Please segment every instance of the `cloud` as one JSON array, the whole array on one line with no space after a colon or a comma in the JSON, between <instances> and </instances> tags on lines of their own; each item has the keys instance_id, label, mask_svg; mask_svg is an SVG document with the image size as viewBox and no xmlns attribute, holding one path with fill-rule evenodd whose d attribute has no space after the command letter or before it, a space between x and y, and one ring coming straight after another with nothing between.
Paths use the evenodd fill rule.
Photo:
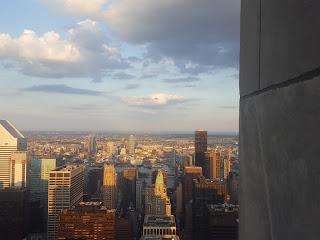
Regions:
<instances>
[{"instance_id":1,"label":"cloud","mask_svg":"<svg viewBox=\"0 0 320 240\"><path fill-rule=\"evenodd\" d=\"M173 59L176 65L184 72L192 74L197 74L218 68L229 67L238 68L240 16L240 0L164 0L160 1L140 0L115 0L111 1L103 0L94 0L90 9L86 0L42 0L53 5L61 11L72 15L89 17L97 20L106 23L109 29L124 41L131 43L145 46L148 57L156 61L167 57Z\"/></svg>"},{"instance_id":2,"label":"cloud","mask_svg":"<svg viewBox=\"0 0 320 240\"><path fill-rule=\"evenodd\" d=\"M75 88L65 85L61 84L57 84L55 85L36 85L29 87L21 89L22 91L29 92L37 92L52 93L67 94L78 95L97 96L102 96L106 94L104 92L86 89Z\"/></svg>"},{"instance_id":3,"label":"cloud","mask_svg":"<svg viewBox=\"0 0 320 240\"><path fill-rule=\"evenodd\" d=\"M132 83L133 84L127 84L124 88L125 90L129 90L139 88L140 86L140 84L136 84Z\"/></svg>"},{"instance_id":4,"label":"cloud","mask_svg":"<svg viewBox=\"0 0 320 240\"><path fill-rule=\"evenodd\" d=\"M180 78L176 78L162 80L165 82L168 83L191 83L199 81L200 79L196 77L184 77Z\"/></svg>"},{"instance_id":5,"label":"cloud","mask_svg":"<svg viewBox=\"0 0 320 240\"><path fill-rule=\"evenodd\" d=\"M173 105L186 102L188 99L185 98L181 96L162 93L155 93L157 94L153 94L144 97L132 96L123 97L122 100L130 106L140 107L145 108L162 108L166 106Z\"/></svg>"},{"instance_id":6,"label":"cloud","mask_svg":"<svg viewBox=\"0 0 320 240\"><path fill-rule=\"evenodd\" d=\"M94 15L97 17L100 15L101 11L105 4L106 4L107 0L89 0L91 1L85 0L39 0L43 3L49 6L49 7L53 7L56 11L63 11L64 13L73 15L78 16L90 16Z\"/></svg>"},{"instance_id":7,"label":"cloud","mask_svg":"<svg viewBox=\"0 0 320 240\"><path fill-rule=\"evenodd\" d=\"M106 37L99 27L97 22L90 20L86 20L76 24L76 25L69 29L66 39L62 39L58 33L52 31L39 36L33 30L24 30L20 37L14 38L8 34L0 33L0 59L5 66L18 69L21 73L32 76L53 78L76 77L87 77L99 82L103 76L109 71L116 69L122 69L128 67L128 63L122 57L119 50L108 45Z\"/></svg>"},{"instance_id":8,"label":"cloud","mask_svg":"<svg viewBox=\"0 0 320 240\"><path fill-rule=\"evenodd\" d=\"M112 75L112 79L121 80L127 80L135 78L135 76L134 75L122 72L118 72L120 73L116 73Z\"/></svg>"}]
</instances>

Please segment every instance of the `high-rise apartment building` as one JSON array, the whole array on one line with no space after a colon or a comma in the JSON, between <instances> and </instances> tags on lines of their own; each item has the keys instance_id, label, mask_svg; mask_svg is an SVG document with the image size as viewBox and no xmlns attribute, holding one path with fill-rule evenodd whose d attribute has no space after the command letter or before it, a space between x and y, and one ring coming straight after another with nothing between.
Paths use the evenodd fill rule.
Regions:
<instances>
[{"instance_id":1,"label":"high-rise apartment building","mask_svg":"<svg viewBox=\"0 0 320 240\"><path fill-rule=\"evenodd\" d=\"M67 240L71 239L76 240L80 240L84 239L89 240L116 240L116 233L115 220L116 222L115 210L108 210L104 207L103 207L101 202L82 202L76 206L70 209L63 209L59 216L59 220L58 235L57 240Z\"/></svg>"},{"instance_id":2,"label":"high-rise apartment building","mask_svg":"<svg viewBox=\"0 0 320 240\"><path fill-rule=\"evenodd\" d=\"M135 148L136 140L134 136L132 135L130 135L128 141L128 152L130 155L134 155L135 153Z\"/></svg>"},{"instance_id":3,"label":"high-rise apartment building","mask_svg":"<svg viewBox=\"0 0 320 240\"><path fill-rule=\"evenodd\" d=\"M17 162L17 171L14 164L13 167L11 163L12 157L12 153L19 151L27 151L27 141L23 135L7 120L0 120L0 189L8 187L16 183L11 183L12 179L16 179L12 175L12 170L16 171L18 176L22 177L23 165Z\"/></svg>"},{"instance_id":4,"label":"high-rise apartment building","mask_svg":"<svg viewBox=\"0 0 320 240\"><path fill-rule=\"evenodd\" d=\"M205 154L207 151L207 131L201 130L196 130L195 133L195 165L201 167L202 167L203 173L205 175L207 175L207 170L208 166L207 166Z\"/></svg>"},{"instance_id":5,"label":"high-rise apartment building","mask_svg":"<svg viewBox=\"0 0 320 240\"><path fill-rule=\"evenodd\" d=\"M41 204L47 205L48 189L48 184L50 171L54 170L56 167L56 159L32 159L30 162L29 186L30 190L30 196L31 200L40 200Z\"/></svg>"},{"instance_id":6,"label":"high-rise apartment building","mask_svg":"<svg viewBox=\"0 0 320 240\"><path fill-rule=\"evenodd\" d=\"M83 196L84 176L84 167L82 166L69 165L67 166L59 167L54 170L50 172L48 188L48 223L47 228L48 240L55 240L57 236L58 226L58 218L60 213L63 209L67 209L78 204L78 203L82 201Z\"/></svg>"},{"instance_id":7,"label":"high-rise apartment building","mask_svg":"<svg viewBox=\"0 0 320 240\"><path fill-rule=\"evenodd\" d=\"M162 171L158 171L158 173L155 184L150 186L146 187L145 196L145 214L148 215L171 215L171 205L170 200L167 195L167 190L165 186Z\"/></svg>"},{"instance_id":8,"label":"high-rise apartment building","mask_svg":"<svg viewBox=\"0 0 320 240\"><path fill-rule=\"evenodd\" d=\"M116 209L117 205L117 176L115 168L113 165L106 165L104 166L103 185L103 205L108 209Z\"/></svg>"}]
</instances>

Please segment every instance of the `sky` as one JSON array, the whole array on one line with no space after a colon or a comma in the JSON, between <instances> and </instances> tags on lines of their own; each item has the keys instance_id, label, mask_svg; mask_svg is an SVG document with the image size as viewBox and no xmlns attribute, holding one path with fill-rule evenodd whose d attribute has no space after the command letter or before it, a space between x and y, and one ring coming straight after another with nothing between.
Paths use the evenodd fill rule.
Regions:
<instances>
[{"instance_id":1,"label":"sky","mask_svg":"<svg viewBox=\"0 0 320 240\"><path fill-rule=\"evenodd\" d=\"M238 88L240 0L164 0L158 1L138 0L6 0L1 3L0 14L0 119L7 119L22 130L119 131L139 131L143 132L172 131L192 131L196 129L204 129L217 132L238 132L239 98Z\"/></svg>"}]
</instances>

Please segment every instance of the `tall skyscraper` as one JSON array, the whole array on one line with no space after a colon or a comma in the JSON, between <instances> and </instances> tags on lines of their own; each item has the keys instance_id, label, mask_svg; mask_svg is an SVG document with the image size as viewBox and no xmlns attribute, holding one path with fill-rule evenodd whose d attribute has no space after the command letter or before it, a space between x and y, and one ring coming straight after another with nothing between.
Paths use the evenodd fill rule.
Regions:
<instances>
[{"instance_id":1,"label":"tall skyscraper","mask_svg":"<svg viewBox=\"0 0 320 240\"><path fill-rule=\"evenodd\" d=\"M116 209L117 205L117 186L116 188L117 181L117 176L116 171L113 165L106 165L104 166L103 185L103 205L108 209Z\"/></svg>"},{"instance_id":2,"label":"tall skyscraper","mask_svg":"<svg viewBox=\"0 0 320 240\"><path fill-rule=\"evenodd\" d=\"M142 211L143 207L143 199L144 185L144 181L139 179L137 179L136 182L136 207L138 211Z\"/></svg>"},{"instance_id":3,"label":"tall skyscraper","mask_svg":"<svg viewBox=\"0 0 320 240\"><path fill-rule=\"evenodd\" d=\"M201 167L202 167L203 173L206 177L208 171L207 170L208 167L206 163L206 159L205 154L207 151L207 131L201 130L196 130L195 133L195 165Z\"/></svg>"},{"instance_id":4,"label":"tall skyscraper","mask_svg":"<svg viewBox=\"0 0 320 240\"><path fill-rule=\"evenodd\" d=\"M130 155L134 155L135 153L135 144L136 144L135 142L136 140L134 136L132 135L130 135L128 141L128 152Z\"/></svg>"},{"instance_id":5,"label":"tall skyscraper","mask_svg":"<svg viewBox=\"0 0 320 240\"><path fill-rule=\"evenodd\" d=\"M11 160L12 158L12 153L18 151L27 151L27 141L23 135L7 120L0 120L0 189L12 186L11 182L12 178L11 174L12 170ZM21 167L21 175L22 173L22 165L19 165L18 168Z\"/></svg>"},{"instance_id":6,"label":"tall skyscraper","mask_svg":"<svg viewBox=\"0 0 320 240\"><path fill-rule=\"evenodd\" d=\"M106 152L111 155L115 154L115 149L114 142L107 142L106 148Z\"/></svg>"},{"instance_id":7,"label":"tall skyscraper","mask_svg":"<svg viewBox=\"0 0 320 240\"><path fill-rule=\"evenodd\" d=\"M221 178L221 158L220 153L216 148L216 150L208 152L207 155L207 156L209 163L209 177L212 179L217 178Z\"/></svg>"},{"instance_id":8,"label":"tall skyscraper","mask_svg":"<svg viewBox=\"0 0 320 240\"><path fill-rule=\"evenodd\" d=\"M48 224L47 228L48 240L55 240L57 236L59 216L60 212L64 209L67 209L77 204L82 201L83 196L84 176L84 168L85 167L81 166L70 165L57 168L50 172L49 182L48 187Z\"/></svg>"},{"instance_id":9,"label":"tall skyscraper","mask_svg":"<svg viewBox=\"0 0 320 240\"><path fill-rule=\"evenodd\" d=\"M97 148L96 137L95 135L90 135L88 141L88 151L89 155L93 157L95 156L97 152Z\"/></svg>"},{"instance_id":10,"label":"tall skyscraper","mask_svg":"<svg viewBox=\"0 0 320 240\"><path fill-rule=\"evenodd\" d=\"M158 173L155 184L151 186L146 187L145 200L145 214L148 215L167 215L167 216L171 215L171 205L170 200L167 195L167 189L166 189L163 176L162 171L158 171Z\"/></svg>"},{"instance_id":11,"label":"tall skyscraper","mask_svg":"<svg viewBox=\"0 0 320 240\"><path fill-rule=\"evenodd\" d=\"M124 169L123 170L121 181L122 202L122 207L126 208L130 206L131 203L134 207L135 206L136 194L136 189L135 191L137 174L137 169L133 167L129 167Z\"/></svg>"},{"instance_id":12,"label":"tall skyscraper","mask_svg":"<svg viewBox=\"0 0 320 240\"><path fill-rule=\"evenodd\" d=\"M30 162L30 175L29 179L30 195L31 200L40 200L40 201L43 205L47 205L48 189L48 184L50 171L54 170L56 167L56 159L32 159Z\"/></svg>"},{"instance_id":13,"label":"tall skyscraper","mask_svg":"<svg viewBox=\"0 0 320 240\"><path fill-rule=\"evenodd\" d=\"M189 167L185 167L184 171L183 182L183 200L184 204L185 204L191 200L192 200L193 183L193 179L195 179L199 176L202 176L202 169L201 167L197 167L191 166Z\"/></svg>"},{"instance_id":14,"label":"tall skyscraper","mask_svg":"<svg viewBox=\"0 0 320 240\"><path fill-rule=\"evenodd\" d=\"M115 220L116 222L115 210L108 210L102 206L102 202L81 202L80 204L70 209L66 209L61 211L59 218L59 222L58 235L57 240L81 239L92 240L116 240L116 233Z\"/></svg>"}]
</instances>

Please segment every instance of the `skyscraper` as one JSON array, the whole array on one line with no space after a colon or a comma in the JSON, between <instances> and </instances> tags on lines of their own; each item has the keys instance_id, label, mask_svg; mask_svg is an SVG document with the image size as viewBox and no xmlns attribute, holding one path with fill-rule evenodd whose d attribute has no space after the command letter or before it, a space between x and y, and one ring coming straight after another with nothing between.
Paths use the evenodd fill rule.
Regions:
<instances>
[{"instance_id":1,"label":"skyscraper","mask_svg":"<svg viewBox=\"0 0 320 240\"><path fill-rule=\"evenodd\" d=\"M195 179L199 176L202 176L202 169L201 167L197 167L192 166L188 167L185 167L184 171L183 182L183 203L185 204L191 200L192 200L193 178L194 179Z\"/></svg>"},{"instance_id":2,"label":"skyscraper","mask_svg":"<svg viewBox=\"0 0 320 240\"><path fill-rule=\"evenodd\" d=\"M207 175L207 167L205 154L207 151L207 131L201 130L196 130L195 133L195 165L201 167L202 167L203 173L205 175Z\"/></svg>"},{"instance_id":3,"label":"skyscraper","mask_svg":"<svg viewBox=\"0 0 320 240\"><path fill-rule=\"evenodd\" d=\"M41 204L47 205L48 189L48 184L50 171L55 169L56 167L56 159L32 159L30 163L30 179L29 177L30 196L31 200L40 200Z\"/></svg>"},{"instance_id":4,"label":"skyscraper","mask_svg":"<svg viewBox=\"0 0 320 240\"><path fill-rule=\"evenodd\" d=\"M122 207L126 208L130 206L130 204L134 204L132 205L135 206L136 194L136 189L135 191L137 174L137 169L133 167L131 167L123 169L123 172L121 180L122 203Z\"/></svg>"},{"instance_id":5,"label":"skyscraper","mask_svg":"<svg viewBox=\"0 0 320 240\"><path fill-rule=\"evenodd\" d=\"M221 160L220 153L216 148L216 150L208 152L207 155L207 156L209 163L209 177L212 179L217 178L221 178Z\"/></svg>"},{"instance_id":6,"label":"skyscraper","mask_svg":"<svg viewBox=\"0 0 320 240\"><path fill-rule=\"evenodd\" d=\"M27 142L23 135L7 120L0 120L0 189L8 187L12 185L11 183L12 177L11 179L12 168L11 161L12 153L16 151L27 151ZM21 171L22 174L22 168ZM18 165L21 166L23 165Z\"/></svg>"},{"instance_id":7,"label":"skyscraper","mask_svg":"<svg viewBox=\"0 0 320 240\"><path fill-rule=\"evenodd\" d=\"M113 165L106 165L104 166L103 185L103 205L108 209L115 209L117 206L117 187L116 189L117 178L116 171Z\"/></svg>"},{"instance_id":8,"label":"skyscraper","mask_svg":"<svg viewBox=\"0 0 320 240\"><path fill-rule=\"evenodd\" d=\"M92 136L89 136L88 143L88 152L91 157L94 157L95 156L97 152L97 148L96 137L94 135L90 135Z\"/></svg>"},{"instance_id":9,"label":"skyscraper","mask_svg":"<svg viewBox=\"0 0 320 240\"><path fill-rule=\"evenodd\" d=\"M115 220L116 222L115 210L108 210L102 206L102 202L81 202L80 204L70 209L66 209L61 212L59 218L58 240L80 239L93 240L116 240L116 233Z\"/></svg>"},{"instance_id":10,"label":"skyscraper","mask_svg":"<svg viewBox=\"0 0 320 240\"><path fill-rule=\"evenodd\" d=\"M162 171L158 171L158 173L155 184L146 188L145 199L145 214L148 215L167 215L167 216L171 215L171 205L170 200L167 195L167 189L166 189L163 176Z\"/></svg>"},{"instance_id":11,"label":"skyscraper","mask_svg":"<svg viewBox=\"0 0 320 240\"><path fill-rule=\"evenodd\" d=\"M63 209L67 209L77 204L82 201L83 196L84 176L84 166L79 166L70 165L57 168L50 172L49 182L48 187L48 227L47 225L48 240L55 240L57 235L58 227L58 218L60 213Z\"/></svg>"},{"instance_id":12,"label":"skyscraper","mask_svg":"<svg viewBox=\"0 0 320 240\"><path fill-rule=\"evenodd\" d=\"M130 155L134 155L135 153L135 141L136 141L134 136L132 135L130 135L128 141L128 152Z\"/></svg>"}]
</instances>

